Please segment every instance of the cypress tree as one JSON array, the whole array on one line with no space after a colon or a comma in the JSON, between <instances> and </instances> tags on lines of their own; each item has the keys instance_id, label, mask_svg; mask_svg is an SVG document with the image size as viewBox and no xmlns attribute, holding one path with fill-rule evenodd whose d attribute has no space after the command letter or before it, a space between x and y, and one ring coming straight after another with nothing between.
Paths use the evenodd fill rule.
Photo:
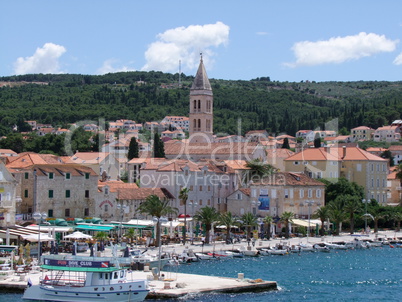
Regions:
<instances>
[{"instance_id":1,"label":"cypress tree","mask_svg":"<svg viewBox=\"0 0 402 302\"><path fill-rule=\"evenodd\" d=\"M164 158L165 156L164 148L164 144L161 140L158 133L156 132L155 131L154 138L154 157L157 158Z\"/></svg>"},{"instance_id":2,"label":"cypress tree","mask_svg":"<svg viewBox=\"0 0 402 302\"><path fill-rule=\"evenodd\" d=\"M287 137L285 138L284 139L282 147L284 149L290 149L290 147L289 142Z\"/></svg>"},{"instance_id":3,"label":"cypress tree","mask_svg":"<svg viewBox=\"0 0 402 302\"><path fill-rule=\"evenodd\" d=\"M135 137L132 137L130 141L128 153L127 158L128 156L128 160L130 160L134 158L138 158L139 156L139 147L138 142L137 142Z\"/></svg>"}]
</instances>

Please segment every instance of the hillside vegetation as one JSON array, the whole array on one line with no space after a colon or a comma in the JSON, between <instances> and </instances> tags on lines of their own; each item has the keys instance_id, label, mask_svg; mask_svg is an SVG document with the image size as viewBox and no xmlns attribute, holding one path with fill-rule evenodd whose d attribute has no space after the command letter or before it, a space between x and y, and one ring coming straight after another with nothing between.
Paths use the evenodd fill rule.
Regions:
<instances>
[{"instance_id":1,"label":"hillside vegetation","mask_svg":"<svg viewBox=\"0 0 402 302\"><path fill-rule=\"evenodd\" d=\"M97 120L103 117L107 122L119 119L131 119L141 123L148 121L158 121L167 115L188 115L189 107L189 90L194 77L182 75L182 87L178 87L178 74L170 74L159 72L122 72L99 76L68 74L35 74L0 78L1 85L0 92L0 135L7 135L14 125L21 125L24 120L35 120L42 123L60 126L83 120ZM214 95L214 133L238 134L238 120L241 119L241 134L253 129L264 129L273 134L284 133L294 135L297 130L306 129L324 128L324 124L333 119L338 118L339 128L349 129L361 125L369 126L375 128L388 124L394 120L402 118L402 82L281 82L271 81L267 76L249 81L239 81L210 79Z\"/></svg>"}]
</instances>

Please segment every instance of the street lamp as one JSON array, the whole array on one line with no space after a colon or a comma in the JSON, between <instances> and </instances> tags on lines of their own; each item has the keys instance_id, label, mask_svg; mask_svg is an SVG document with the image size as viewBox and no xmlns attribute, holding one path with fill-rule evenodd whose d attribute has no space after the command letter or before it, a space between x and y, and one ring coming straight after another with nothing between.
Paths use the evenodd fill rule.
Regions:
<instances>
[{"instance_id":1,"label":"street lamp","mask_svg":"<svg viewBox=\"0 0 402 302\"><path fill-rule=\"evenodd\" d=\"M369 199L365 200L367 199L362 199L362 201L365 205L365 215L364 213L365 219L365 226L364 233L367 234L367 215L368 217L367 210L367 204L371 202L371 200Z\"/></svg>"},{"instance_id":2,"label":"street lamp","mask_svg":"<svg viewBox=\"0 0 402 302\"><path fill-rule=\"evenodd\" d=\"M157 216L153 217L153 220L157 227L159 223L159 233L158 237L159 247L158 264L158 276L160 276L161 268L161 248L162 244L161 240L162 224L168 222L168 219L165 217L155 217Z\"/></svg>"},{"instance_id":3,"label":"street lamp","mask_svg":"<svg viewBox=\"0 0 402 302\"><path fill-rule=\"evenodd\" d=\"M306 200L305 203L307 204L308 208L308 225L307 238L307 242L308 240L308 239L310 231L310 221L311 207L314 203L314 200Z\"/></svg>"},{"instance_id":4,"label":"street lamp","mask_svg":"<svg viewBox=\"0 0 402 302\"><path fill-rule=\"evenodd\" d=\"M121 216L120 223L120 231L119 238L120 236L119 240L121 241L122 233L122 222L125 210L127 207L127 205L124 205L119 203L118 205L117 203L117 209L121 210L120 211L120 218Z\"/></svg>"},{"instance_id":5,"label":"street lamp","mask_svg":"<svg viewBox=\"0 0 402 302\"><path fill-rule=\"evenodd\" d=\"M192 209L192 217L191 230L190 234L191 232L191 244L193 244L194 236L194 217L193 219L194 213L194 208L199 204L196 201L192 202L191 200L189 203L189 207L190 205Z\"/></svg>"},{"instance_id":6,"label":"street lamp","mask_svg":"<svg viewBox=\"0 0 402 302\"><path fill-rule=\"evenodd\" d=\"M254 200L252 202L251 200L252 210L253 214L256 215L257 213L257 208L261 205L261 201L257 200L259 201Z\"/></svg>"},{"instance_id":7,"label":"street lamp","mask_svg":"<svg viewBox=\"0 0 402 302\"><path fill-rule=\"evenodd\" d=\"M38 227L38 261L40 264L40 258L42 253L42 249L41 245L40 236L41 232L40 231L40 226L42 219L46 219L48 217L46 213L43 212L43 213L36 212L33 214L33 218L37 221Z\"/></svg>"}]
</instances>

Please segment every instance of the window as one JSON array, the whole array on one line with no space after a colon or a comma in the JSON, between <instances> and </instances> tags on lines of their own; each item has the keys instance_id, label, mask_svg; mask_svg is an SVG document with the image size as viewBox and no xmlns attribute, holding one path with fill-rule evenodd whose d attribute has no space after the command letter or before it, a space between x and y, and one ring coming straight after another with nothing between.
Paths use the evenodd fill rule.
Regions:
<instances>
[{"instance_id":1,"label":"window","mask_svg":"<svg viewBox=\"0 0 402 302\"><path fill-rule=\"evenodd\" d=\"M85 190L85 198L89 198L89 190Z\"/></svg>"},{"instance_id":2,"label":"window","mask_svg":"<svg viewBox=\"0 0 402 302\"><path fill-rule=\"evenodd\" d=\"M300 189L299 193L299 197L302 198L304 198L304 190L302 189Z\"/></svg>"},{"instance_id":3,"label":"window","mask_svg":"<svg viewBox=\"0 0 402 302\"><path fill-rule=\"evenodd\" d=\"M193 185L190 185L190 191L193 191Z\"/></svg>"},{"instance_id":4,"label":"window","mask_svg":"<svg viewBox=\"0 0 402 302\"><path fill-rule=\"evenodd\" d=\"M90 173L85 173L85 179L89 179Z\"/></svg>"},{"instance_id":5,"label":"window","mask_svg":"<svg viewBox=\"0 0 402 302\"><path fill-rule=\"evenodd\" d=\"M317 198L321 198L321 191L322 190L318 189L316 191L316 196Z\"/></svg>"},{"instance_id":6,"label":"window","mask_svg":"<svg viewBox=\"0 0 402 302\"><path fill-rule=\"evenodd\" d=\"M28 198L28 190L26 190L28 189L24 190L24 197L27 198Z\"/></svg>"},{"instance_id":7,"label":"window","mask_svg":"<svg viewBox=\"0 0 402 302\"><path fill-rule=\"evenodd\" d=\"M65 196L66 198L70 198L71 194L70 190L66 190L65 192Z\"/></svg>"},{"instance_id":8,"label":"window","mask_svg":"<svg viewBox=\"0 0 402 302\"><path fill-rule=\"evenodd\" d=\"M272 199L273 198L277 198L277 193L276 189L272 189L271 192Z\"/></svg>"},{"instance_id":9,"label":"window","mask_svg":"<svg viewBox=\"0 0 402 302\"><path fill-rule=\"evenodd\" d=\"M289 194L290 192L289 196L290 194L290 199L293 199L294 197L294 193L293 189L290 189Z\"/></svg>"},{"instance_id":10,"label":"window","mask_svg":"<svg viewBox=\"0 0 402 302\"><path fill-rule=\"evenodd\" d=\"M285 189L284 192L285 198L289 198L289 193L288 189Z\"/></svg>"},{"instance_id":11,"label":"window","mask_svg":"<svg viewBox=\"0 0 402 302\"><path fill-rule=\"evenodd\" d=\"M70 179L71 178L71 174L70 173L66 173L65 177L66 179Z\"/></svg>"},{"instance_id":12,"label":"window","mask_svg":"<svg viewBox=\"0 0 402 302\"><path fill-rule=\"evenodd\" d=\"M356 170L359 172L363 171L362 170L362 165L361 164L357 164L356 166Z\"/></svg>"},{"instance_id":13,"label":"window","mask_svg":"<svg viewBox=\"0 0 402 302\"><path fill-rule=\"evenodd\" d=\"M295 160L294 165L299 165L299 163L300 162L296 161Z\"/></svg>"},{"instance_id":14,"label":"window","mask_svg":"<svg viewBox=\"0 0 402 302\"><path fill-rule=\"evenodd\" d=\"M48 198L53 198L54 196L54 191L52 190L48 190Z\"/></svg>"},{"instance_id":15,"label":"window","mask_svg":"<svg viewBox=\"0 0 402 302\"><path fill-rule=\"evenodd\" d=\"M109 194L109 190L106 186L104 191L105 195L108 195Z\"/></svg>"},{"instance_id":16,"label":"window","mask_svg":"<svg viewBox=\"0 0 402 302\"><path fill-rule=\"evenodd\" d=\"M65 217L70 217L70 209L65 209Z\"/></svg>"},{"instance_id":17,"label":"window","mask_svg":"<svg viewBox=\"0 0 402 302\"><path fill-rule=\"evenodd\" d=\"M209 198L207 202L208 206L212 203L211 202Z\"/></svg>"},{"instance_id":18,"label":"window","mask_svg":"<svg viewBox=\"0 0 402 302\"><path fill-rule=\"evenodd\" d=\"M26 179L30 178L29 177L29 173L27 172L25 172L24 177Z\"/></svg>"},{"instance_id":19,"label":"window","mask_svg":"<svg viewBox=\"0 0 402 302\"><path fill-rule=\"evenodd\" d=\"M107 212L108 212L108 204L106 204L104 208L104 211Z\"/></svg>"},{"instance_id":20,"label":"window","mask_svg":"<svg viewBox=\"0 0 402 302\"><path fill-rule=\"evenodd\" d=\"M49 209L48 212L48 217L51 218L53 217L53 209Z\"/></svg>"},{"instance_id":21,"label":"window","mask_svg":"<svg viewBox=\"0 0 402 302\"><path fill-rule=\"evenodd\" d=\"M208 186L208 191L211 191L211 186Z\"/></svg>"},{"instance_id":22,"label":"window","mask_svg":"<svg viewBox=\"0 0 402 302\"><path fill-rule=\"evenodd\" d=\"M84 211L84 217L88 217L89 215L89 208L85 208Z\"/></svg>"},{"instance_id":23,"label":"window","mask_svg":"<svg viewBox=\"0 0 402 302\"><path fill-rule=\"evenodd\" d=\"M201 206L203 202L203 200L201 198L199 201L199 205Z\"/></svg>"},{"instance_id":24,"label":"window","mask_svg":"<svg viewBox=\"0 0 402 302\"><path fill-rule=\"evenodd\" d=\"M252 197L256 197L256 189L252 189L251 191L251 195Z\"/></svg>"},{"instance_id":25,"label":"window","mask_svg":"<svg viewBox=\"0 0 402 302\"><path fill-rule=\"evenodd\" d=\"M312 189L308 189L308 198L312 198Z\"/></svg>"},{"instance_id":26,"label":"window","mask_svg":"<svg viewBox=\"0 0 402 302\"><path fill-rule=\"evenodd\" d=\"M48 175L49 180L50 179L54 179L54 173L50 172Z\"/></svg>"},{"instance_id":27,"label":"window","mask_svg":"<svg viewBox=\"0 0 402 302\"><path fill-rule=\"evenodd\" d=\"M199 191L202 191L202 186L199 186Z\"/></svg>"}]
</instances>

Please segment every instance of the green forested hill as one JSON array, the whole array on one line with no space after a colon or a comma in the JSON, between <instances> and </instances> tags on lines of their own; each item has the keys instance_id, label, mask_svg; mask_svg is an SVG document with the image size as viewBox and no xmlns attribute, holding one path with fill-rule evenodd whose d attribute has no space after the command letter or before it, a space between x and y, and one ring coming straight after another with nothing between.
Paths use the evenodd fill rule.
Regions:
<instances>
[{"instance_id":1,"label":"green forested hill","mask_svg":"<svg viewBox=\"0 0 402 302\"><path fill-rule=\"evenodd\" d=\"M188 115L189 107L189 88L194 77L182 75L182 87L178 89L178 75L168 74L160 72L123 72L99 76L60 74L56 75L38 74L0 78L0 82L9 84L0 88L0 135L6 135L14 124L19 124L25 120L32 120L56 126L83 120L96 120L103 117L108 121L124 118L140 122L161 120L166 115ZM214 132L236 134L238 119L241 118L242 134L251 129L265 129L274 134L284 132L294 135L297 130L323 128L325 122L335 118L339 118L339 127L348 129L361 125L366 125L374 128L388 124L394 120L402 118L402 82L305 82L295 83L271 81L267 77L246 81L234 81L210 79L214 95ZM41 85L36 82L46 83Z\"/></svg>"}]
</instances>

